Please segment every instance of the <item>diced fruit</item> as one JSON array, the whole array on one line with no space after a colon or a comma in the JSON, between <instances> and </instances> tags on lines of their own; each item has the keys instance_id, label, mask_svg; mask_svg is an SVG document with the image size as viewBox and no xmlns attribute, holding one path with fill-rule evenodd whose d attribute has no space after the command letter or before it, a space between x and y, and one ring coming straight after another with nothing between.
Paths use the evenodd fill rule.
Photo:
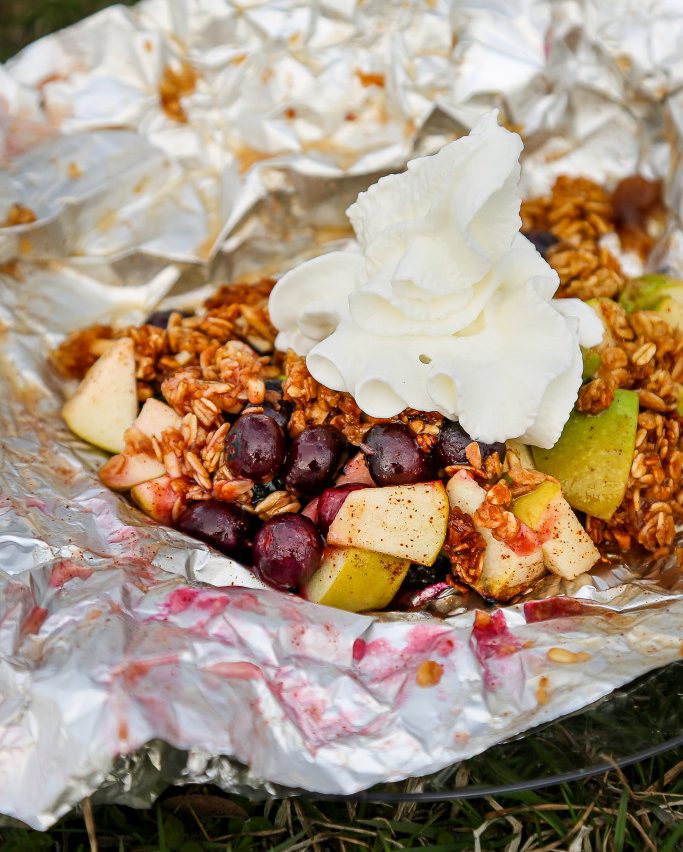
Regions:
<instances>
[{"instance_id":1,"label":"diced fruit","mask_svg":"<svg viewBox=\"0 0 683 852\"><path fill-rule=\"evenodd\" d=\"M541 546L540 545L530 553L519 554L506 544L495 539L490 530L474 523L476 528L486 542L482 572L478 581L472 585L482 596L500 601L506 601L526 590L538 579L546 573ZM462 471L451 478L447 487L448 495L451 505L470 515L474 514L485 498L485 491L466 472Z\"/></svg>"},{"instance_id":2,"label":"diced fruit","mask_svg":"<svg viewBox=\"0 0 683 852\"><path fill-rule=\"evenodd\" d=\"M314 602L352 612L383 609L391 602L399 588L410 566L411 561L371 551L349 547L326 547L320 567L303 589L304 596Z\"/></svg>"},{"instance_id":3,"label":"diced fruit","mask_svg":"<svg viewBox=\"0 0 683 852\"><path fill-rule=\"evenodd\" d=\"M280 427L283 431L283 434L286 433L291 413L291 404L285 401L284 401L277 406L277 408L269 405L263 405L263 414L272 418Z\"/></svg>"},{"instance_id":4,"label":"diced fruit","mask_svg":"<svg viewBox=\"0 0 683 852\"><path fill-rule=\"evenodd\" d=\"M675 328L683 329L683 280L677 279L665 274L658 273L642 276L630 282L622 292L619 298L619 302L627 311L644 310L656 311L661 314L663 318Z\"/></svg>"},{"instance_id":5,"label":"diced fruit","mask_svg":"<svg viewBox=\"0 0 683 852\"><path fill-rule=\"evenodd\" d=\"M542 526L547 515L550 504L561 492L559 483L547 480L534 490L513 500L511 509L517 518L533 530L537 530Z\"/></svg>"},{"instance_id":6,"label":"diced fruit","mask_svg":"<svg viewBox=\"0 0 683 852\"><path fill-rule=\"evenodd\" d=\"M153 437L158 440L163 432L169 429L179 429L181 425L181 418L169 405L157 399L151 398L145 401L140 412L133 425L137 429L149 438Z\"/></svg>"},{"instance_id":7,"label":"diced fruit","mask_svg":"<svg viewBox=\"0 0 683 852\"><path fill-rule=\"evenodd\" d=\"M433 474L428 458L421 450L411 430L404 423L394 422L374 426L366 435L364 445L367 449L367 462L373 481L380 486L392 486L411 484L431 479Z\"/></svg>"},{"instance_id":8,"label":"diced fruit","mask_svg":"<svg viewBox=\"0 0 683 852\"><path fill-rule=\"evenodd\" d=\"M329 529L327 539L329 545L355 547L404 558L425 565L431 565L437 558L445 539L449 510L448 499L442 483L438 481L412 485L369 488L352 492L346 498Z\"/></svg>"},{"instance_id":9,"label":"diced fruit","mask_svg":"<svg viewBox=\"0 0 683 852\"><path fill-rule=\"evenodd\" d=\"M320 496L314 498L306 504L306 506L302 509L301 514L311 519L315 523L317 524L319 519L318 507Z\"/></svg>"},{"instance_id":10,"label":"diced fruit","mask_svg":"<svg viewBox=\"0 0 683 852\"><path fill-rule=\"evenodd\" d=\"M599 551L579 521L571 507L562 496L556 496L551 502L549 509L552 520L550 528L550 537L542 543L543 561L550 571L566 579L572 580L577 576L590 570L600 557Z\"/></svg>"},{"instance_id":11,"label":"diced fruit","mask_svg":"<svg viewBox=\"0 0 683 852\"><path fill-rule=\"evenodd\" d=\"M467 447L473 440L457 421L446 420L440 430L434 450L437 459L441 467L459 464L468 464L469 462L465 451ZM486 458L494 452L498 453L502 461L505 455L505 445L501 443L487 444L477 441L482 460Z\"/></svg>"},{"instance_id":12,"label":"diced fruit","mask_svg":"<svg viewBox=\"0 0 683 852\"><path fill-rule=\"evenodd\" d=\"M260 483L272 480L277 474L283 462L285 450L285 440L283 431L274 418L262 413L248 413L239 417L229 431L225 445L225 455L228 468L236 475Z\"/></svg>"},{"instance_id":13,"label":"diced fruit","mask_svg":"<svg viewBox=\"0 0 683 852\"><path fill-rule=\"evenodd\" d=\"M163 329L167 328L169 319L173 313L179 313L181 317L188 317L192 315L189 311L178 310L174 309L157 310L149 315L145 321L145 324L155 326Z\"/></svg>"},{"instance_id":14,"label":"diced fruit","mask_svg":"<svg viewBox=\"0 0 683 852\"><path fill-rule=\"evenodd\" d=\"M142 452L129 453L125 452L113 456L104 464L99 473L100 478L104 484L115 490L127 490L143 482L163 476L166 472L164 465L159 462L155 456Z\"/></svg>"},{"instance_id":15,"label":"diced fruit","mask_svg":"<svg viewBox=\"0 0 683 852\"><path fill-rule=\"evenodd\" d=\"M541 548L529 553L519 554L503 542L498 541L487 528L479 531L487 542L482 573L475 588L482 596L504 602L529 589L538 579L546 574L546 569Z\"/></svg>"},{"instance_id":16,"label":"diced fruit","mask_svg":"<svg viewBox=\"0 0 683 852\"><path fill-rule=\"evenodd\" d=\"M306 429L292 441L287 454L283 470L285 484L289 490L300 496L311 497L318 494L333 482L334 477L342 463L347 444L346 439L341 431L329 425L322 425Z\"/></svg>"},{"instance_id":17,"label":"diced fruit","mask_svg":"<svg viewBox=\"0 0 683 852\"><path fill-rule=\"evenodd\" d=\"M318 525L322 532L326 533L349 493L367 487L357 483L349 483L347 484L327 489L317 499L317 517Z\"/></svg>"},{"instance_id":18,"label":"diced fruit","mask_svg":"<svg viewBox=\"0 0 683 852\"><path fill-rule=\"evenodd\" d=\"M164 475L159 478L143 482L133 487L130 493L132 499L146 514L155 520L166 525L170 525L172 521L172 511L178 495L172 488L172 480L168 475Z\"/></svg>"},{"instance_id":19,"label":"diced fruit","mask_svg":"<svg viewBox=\"0 0 683 852\"><path fill-rule=\"evenodd\" d=\"M485 498L486 491L465 471L458 471L449 481L447 485L447 493L450 505L458 508L465 513L472 516L479 507Z\"/></svg>"},{"instance_id":20,"label":"diced fruit","mask_svg":"<svg viewBox=\"0 0 683 852\"><path fill-rule=\"evenodd\" d=\"M255 516L246 512L237 505L215 500L193 502L185 508L180 516L176 525L180 531L207 543L230 557L247 563L251 562L252 545L257 524Z\"/></svg>"},{"instance_id":21,"label":"diced fruit","mask_svg":"<svg viewBox=\"0 0 683 852\"><path fill-rule=\"evenodd\" d=\"M593 378L600 368L601 362L601 358L598 352L595 348L589 348L581 347L583 363L582 380L585 382Z\"/></svg>"},{"instance_id":22,"label":"diced fruit","mask_svg":"<svg viewBox=\"0 0 683 852\"><path fill-rule=\"evenodd\" d=\"M76 435L94 445L113 453L121 452L124 448L124 434L136 419L138 407L133 344L131 338L122 338L114 343L95 363L87 372L73 396L63 405L62 416L68 426Z\"/></svg>"},{"instance_id":23,"label":"diced fruit","mask_svg":"<svg viewBox=\"0 0 683 852\"><path fill-rule=\"evenodd\" d=\"M559 480L563 495L572 507L604 520L609 520L623 499L634 453L639 405L638 396L634 391L621 389L616 391L614 400L609 408L597 415L587 415L573 410L558 441L552 449L531 448L537 468Z\"/></svg>"},{"instance_id":24,"label":"diced fruit","mask_svg":"<svg viewBox=\"0 0 683 852\"><path fill-rule=\"evenodd\" d=\"M315 525L309 518L299 514L287 513L270 518L261 528L255 537L253 549L253 565L261 579L278 588L285 590L293 590L306 584L318 568L321 560L323 549L322 539Z\"/></svg>"},{"instance_id":25,"label":"diced fruit","mask_svg":"<svg viewBox=\"0 0 683 852\"><path fill-rule=\"evenodd\" d=\"M508 439L505 444L506 448L514 453L519 460L519 462L524 469L535 469L531 448L527 445L513 439Z\"/></svg>"},{"instance_id":26,"label":"diced fruit","mask_svg":"<svg viewBox=\"0 0 683 852\"><path fill-rule=\"evenodd\" d=\"M661 302L657 310L670 325L677 329L683 331L683 295L682 301L678 301L667 295Z\"/></svg>"},{"instance_id":27,"label":"diced fruit","mask_svg":"<svg viewBox=\"0 0 683 852\"><path fill-rule=\"evenodd\" d=\"M617 320L621 312L620 306L612 299L605 297L595 297L587 300L586 304L593 309L602 323L603 327L603 338L600 345L605 346L620 345L620 342L610 330L615 320Z\"/></svg>"},{"instance_id":28,"label":"diced fruit","mask_svg":"<svg viewBox=\"0 0 683 852\"><path fill-rule=\"evenodd\" d=\"M343 468L342 473L337 476L336 481L337 485L352 483L357 483L372 487L376 484L372 478L369 471L364 454L360 451L348 461Z\"/></svg>"},{"instance_id":29,"label":"diced fruit","mask_svg":"<svg viewBox=\"0 0 683 852\"><path fill-rule=\"evenodd\" d=\"M670 297L679 302L683 302L683 281L661 273L644 275L630 281L619 296L619 303L629 312L640 310L658 310L664 297Z\"/></svg>"},{"instance_id":30,"label":"diced fruit","mask_svg":"<svg viewBox=\"0 0 683 852\"><path fill-rule=\"evenodd\" d=\"M539 229L530 229L521 233L531 242L539 253L545 258L549 249L558 242L558 238L551 232Z\"/></svg>"}]
</instances>

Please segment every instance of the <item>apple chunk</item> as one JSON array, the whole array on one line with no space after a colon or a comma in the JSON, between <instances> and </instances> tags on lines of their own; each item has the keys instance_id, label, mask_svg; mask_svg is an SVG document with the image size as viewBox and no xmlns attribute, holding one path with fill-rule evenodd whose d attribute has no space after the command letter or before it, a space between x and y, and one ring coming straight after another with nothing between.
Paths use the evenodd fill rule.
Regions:
<instances>
[{"instance_id":1,"label":"apple chunk","mask_svg":"<svg viewBox=\"0 0 683 852\"><path fill-rule=\"evenodd\" d=\"M168 526L172 523L172 511L178 495L172 488L172 480L168 475L164 475L159 478L143 482L133 487L130 493L132 499L148 516Z\"/></svg>"},{"instance_id":2,"label":"apple chunk","mask_svg":"<svg viewBox=\"0 0 683 852\"><path fill-rule=\"evenodd\" d=\"M124 434L136 419L138 407L133 343L130 338L123 338L114 342L87 372L73 396L63 406L62 417L72 432L89 443L111 452L121 452L124 448Z\"/></svg>"},{"instance_id":3,"label":"apple chunk","mask_svg":"<svg viewBox=\"0 0 683 852\"><path fill-rule=\"evenodd\" d=\"M470 584L482 595L500 601L506 601L526 590L538 579L546 573L540 542L531 552L518 553L505 543L494 538L491 530L474 523L476 528L486 542L482 571L478 581ZM452 477L447 486L448 495L451 505L472 517L485 498L485 491L464 470Z\"/></svg>"},{"instance_id":4,"label":"apple chunk","mask_svg":"<svg viewBox=\"0 0 683 852\"><path fill-rule=\"evenodd\" d=\"M180 416L167 404L154 398L150 398L145 401L140 412L133 425L141 432L149 438L159 439L164 431L171 429L176 429L180 428L182 421Z\"/></svg>"},{"instance_id":5,"label":"apple chunk","mask_svg":"<svg viewBox=\"0 0 683 852\"><path fill-rule=\"evenodd\" d=\"M328 544L341 547L354 547L403 558L424 565L433 565L445 540L449 511L448 499L442 482L429 482L412 485L370 488L353 491L348 495L330 526L327 538Z\"/></svg>"},{"instance_id":6,"label":"apple chunk","mask_svg":"<svg viewBox=\"0 0 683 852\"><path fill-rule=\"evenodd\" d=\"M326 547L321 565L303 589L304 596L314 602L352 612L383 609L392 601L411 564L409 560L351 547Z\"/></svg>"},{"instance_id":7,"label":"apple chunk","mask_svg":"<svg viewBox=\"0 0 683 852\"><path fill-rule=\"evenodd\" d=\"M546 480L533 490L513 500L511 508L514 515L533 530L539 530L546 520L549 506L556 497L561 495L561 489L559 483L552 480Z\"/></svg>"},{"instance_id":8,"label":"apple chunk","mask_svg":"<svg viewBox=\"0 0 683 852\"><path fill-rule=\"evenodd\" d=\"M563 495L572 507L604 520L609 520L623 500L634 455L639 409L639 399L636 391L620 389L615 392L613 403L607 409L595 415L572 411L559 439L551 449L532 448L534 460L538 469L559 480Z\"/></svg>"},{"instance_id":9,"label":"apple chunk","mask_svg":"<svg viewBox=\"0 0 683 852\"><path fill-rule=\"evenodd\" d=\"M566 579L573 579L577 576L590 570L600 557L600 553L568 503L560 494L549 503L548 512L550 520L550 537L542 543L543 556L546 567L552 572Z\"/></svg>"},{"instance_id":10,"label":"apple chunk","mask_svg":"<svg viewBox=\"0 0 683 852\"><path fill-rule=\"evenodd\" d=\"M141 452L130 453L125 452L112 456L99 471L100 478L104 484L115 490L127 490L143 482L163 476L166 472L164 465L159 462L155 456Z\"/></svg>"}]
</instances>

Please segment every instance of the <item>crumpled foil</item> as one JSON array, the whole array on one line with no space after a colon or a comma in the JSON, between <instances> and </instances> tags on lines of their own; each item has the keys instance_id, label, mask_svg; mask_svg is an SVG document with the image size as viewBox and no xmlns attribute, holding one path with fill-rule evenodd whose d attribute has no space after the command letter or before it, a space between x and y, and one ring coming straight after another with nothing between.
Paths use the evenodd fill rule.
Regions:
<instances>
[{"instance_id":1,"label":"crumpled foil","mask_svg":"<svg viewBox=\"0 0 683 852\"><path fill-rule=\"evenodd\" d=\"M47 352L69 331L96 321L138 322L162 299L175 306L198 301L212 281L282 271L302 258L343 245L350 233L342 211L378 175L402 168L410 156L431 152L463 133L492 105L525 137L523 183L526 194L544 192L559 173L580 174L608 183L634 172L666 178L671 223L656 253L657 263L683 272L683 167L677 152L683 132L683 19L675 2L618 0L471 0L405 3L374 0L233 0L147 0L131 10L115 6L27 48L0 71L0 199L32 208L36 222L0 229L0 779L0 808L7 816L44 829L95 790L102 800L147 805L167 782L210 780L231 791L268 793L280 785L334 795L437 770L539 724L577 710L648 670L679 659L683 637L683 584L670 562L598 571L588 582L547 579L530 601L497 610L487 626L455 601L450 617L353 615L255 586L250 572L170 529L158 527L97 481L103 455L70 436L58 415L65 388L46 363ZM444 668L438 685L419 687L415 673L426 659ZM557 647L580 656L558 663ZM168 91L184 79L181 100Z\"/></svg>"}]
</instances>

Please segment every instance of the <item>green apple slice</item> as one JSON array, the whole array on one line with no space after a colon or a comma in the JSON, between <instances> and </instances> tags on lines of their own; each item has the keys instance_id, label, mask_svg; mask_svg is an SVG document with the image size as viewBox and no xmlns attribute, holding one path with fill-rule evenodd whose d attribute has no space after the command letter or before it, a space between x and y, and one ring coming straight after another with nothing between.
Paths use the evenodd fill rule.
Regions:
<instances>
[{"instance_id":1,"label":"green apple slice","mask_svg":"<svg viewBox=\"0 0 683 852\"><path fill-rule=\"evenodd\" d=\"M583 365L582 376L582 381L586 382L593 378L598 371L601 365L601 357L596 348L589 348L581 347Z\"/></svg>"},{"instance_id":2,"label":"green apple slice","mask_svg":"<svg viewBox=\"0 0 683 852\"><path fill-rule=\"evenodd\" d=\"M448 497L442 483L437 481L412 485L369 488L351 492L346 498L329 529L327 537L328 544L340 547L354 547L403 558L424 565L433 565L444 543L449 513Z\"/></svg>"},{"instance_id":3,"label":"green apple slice","mask_svg":"<svg viewBox=\"0 0 683 852\"><path fill-rule=\"evenodd\" d=\"M576 411L572 412L557 443L550 449L532 448L534 460L537 468L559 480L564 497L572 507L604 520L610 519L623 499L634 454L639 406L638 395L633 391L621 389L616 391L614 400L608 409L596 415L588 415Z\"/></svg>"},{"instance_id":4,"label":"green apple slice","mask_svg":"<svg viewBox=\"0 0 683 852\"><path fill-rule=\"evenodd\" d=\"M513 514L534 531L539 530L547 516L549 505L554 498L561 494L561 489L559 483L550 480L546 480L534 490L513 500L511 507Z\"/></svg>"},{"instance_id":5,"label":"green apple slice","mask_svg":"<svg viewBox=\"0 0 683 852\"><path fill-rule=\"evenodd\" d=\"M683 302L683 281L662 273L654 273L641 276L630 281L619 296L619 303L629 312L640 310L658 310L664 297L670 297L679 302Z\"/></svg>"},{"instance_id":6,"label":"green apple slice","mask_svg":"<svg viewBox=\"0 0 683 852\"><path fill-rule=\"evenodd\" d=\"M94 445L113 453L121 452L124 448L124 436L126 431L135 421L138 409L133 342L130 338L122 338L112 344L87 372L73 396L63 405L62 416L67 425L77 436Z\"/></svg>"},{"instance_id":7,"label":"green apple slice","mask_svg":"<svg viewBox=\"0 0 683 852\"><path fill-rule=\"evenodd\" d=\"M383 609L391 602L399 588L411 564L409 560L351 547L326 547L320 567L303 589L304 596L310 600L325 605L352 612Z\"/></svg>"},{"instance_id":8,"label":"green apple slice","mask_svg":"<svg viewBox=\"0 0 683 852\"><path fill-rule=\"evenodd\" d=\"M542 545L543 558L546 566L550 571L566 579L572 580L577 576L590 570L600 557L599 551L565 499L561 495L555 497L548 508L551 517L550 536Z\"/></svg>"}]
</instances>

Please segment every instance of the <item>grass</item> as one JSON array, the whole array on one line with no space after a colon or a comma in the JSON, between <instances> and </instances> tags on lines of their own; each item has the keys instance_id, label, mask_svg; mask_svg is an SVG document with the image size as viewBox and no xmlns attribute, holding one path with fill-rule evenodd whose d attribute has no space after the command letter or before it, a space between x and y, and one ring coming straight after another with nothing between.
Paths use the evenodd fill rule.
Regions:
<instances>
[{"instance_id":1,"label":"grass","mask_svg":"<svg viewBox=\"0 0 683 852\"><path fill-rule=\"evenodd\" d=\"M451 852L482 850L589 852L630 850L683 851L683 749L676 750L588 780L540 790L454 802L382 804L280 798L259 804L206 787L169 788L151 810L135 810L115 805L84 806L83 811L66 816L46 834L20 828L0 828L1 852L115 850L119 852L199 852L203 850L321 852L332 850L387 852L394 849ZM542 767L559 773L572 763L570 747L583 732L582 753L592 760L596 750L628 739L634 749L647 742L652 729L665 730L679 718L680 691L670 677L662 679L660 715L655 718L652 704L643 704L631 694L628 704L613 700L608 713L596 711L594 724L565 725L566 739L539 736L493 750L453 771L459 785L501 783L509 778L530 777ZM105 0L0 0L0 61L11 56L28 43L110 4Z\"/></svg>"},{"instance_id":2,"label":"grass","mask_svg":"<svg viewBox=\"0 0 683 852\"><path fill-rule=\"evenodd\" d=\"M386 852L393 849L451 852L499 850L569 850L573 852L644 850L671 852L683 849L683 750L678 749L635 765L584 781L548 789L449 803L402 803L397 805L296 799L275 800L256 804L239 797L225 795L209 787L172 788L147 812L111 805L93 809L97 848L134 852L201 852L211 850L250 852L254 850L327 852L331 850ZM5 852L32 852L38 850L77 852L93 849L83 816L75 814L62 820L46 835L23 829L0 829L0 848Z\"/></svg>"},{"instance_id":3,"label":"grass","mask_svg":"<svg viewBox=\"0 0 683 852\"><path fill-rule=\"evenodd\" d=\"M4 61L12 56L27 44L49 33L67 26L112 4L111 0L0 0L0 61ZM132 0L119 0L125 5L132 5Z\"/></svg>"}]
</instances>

